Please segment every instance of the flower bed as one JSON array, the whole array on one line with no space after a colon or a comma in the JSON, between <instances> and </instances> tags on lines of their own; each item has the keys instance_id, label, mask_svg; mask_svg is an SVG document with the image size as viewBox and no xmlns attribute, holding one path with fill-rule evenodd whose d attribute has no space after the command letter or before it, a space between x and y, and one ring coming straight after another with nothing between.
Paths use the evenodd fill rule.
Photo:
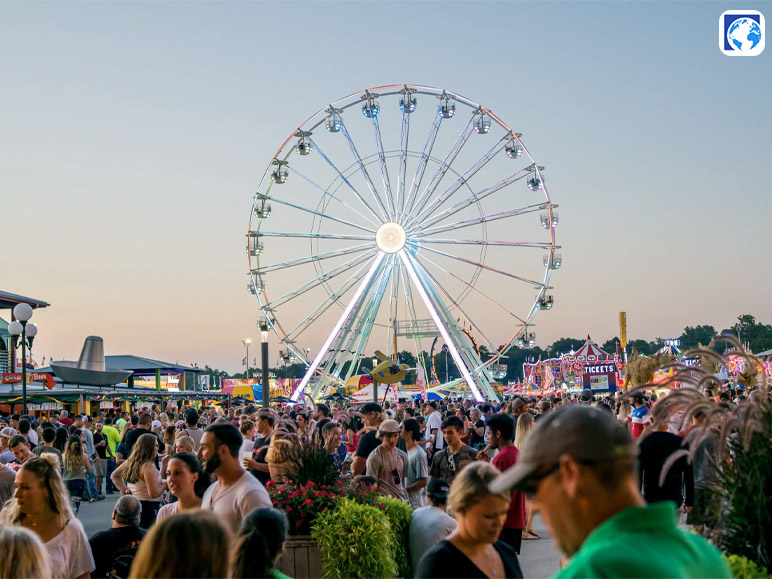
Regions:
<instances>
[{"instance_id":1,"label":"flower bed","mask_svg":"<svg viewBox=\"0 0 772 579\"><path fill-rule=\"evenodd\" d=\"M348 481L339 480L333 485L318 485L312 481L302 485L291 482L276 484L269 480L266 486L274 506L285 511L288 518L290 535L309 535L311 531L311 525L319 514L335 508L343 498L348 498L355 502L380 508L385 510L385 505L381 499L376 488Z\"/></svg>"}]
</instances>

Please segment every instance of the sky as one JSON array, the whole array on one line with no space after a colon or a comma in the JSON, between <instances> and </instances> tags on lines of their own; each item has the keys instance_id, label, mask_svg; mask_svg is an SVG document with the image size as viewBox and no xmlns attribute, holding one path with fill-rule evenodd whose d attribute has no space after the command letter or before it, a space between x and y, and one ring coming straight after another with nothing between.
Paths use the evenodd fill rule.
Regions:
<instances>
[{"instance_id":1,"label":"sky","mask_svg":"<svg viewBox=\"0 0 772 579\"><path fill-rule=\"evenodd\" d=\"M599 343L618 334L618 312L627 311L628 339L678 336L685 326L706 323L724 329L743 313L772 324L769 260L772 168L769 140L772 129L772 47L758 57L727 57L718 49L718 18L723 11L741 7L772 15L772 2L711 2L108 2L3 2L0 6L0 187L6 243L0 262L0 289L49 301L52 307L36 312L35 358L76 359L86 335L103 336L106 354L131 354L240 371L244 336L259 342L257 301L246 289L249 265L244 249L254 193L275 152L298 125L328 103L368 87L402 82L444 88L483 104L523 134L530 153L548 169L550 197L561 207L557 239L564 262L551 281L556 306L535 318L537 343L544 347L559 337L592 335ZM321 328L308 345L318 348L326 334ZM490 324L490 311L468 312Z\"/></svg>"}]
</instances>

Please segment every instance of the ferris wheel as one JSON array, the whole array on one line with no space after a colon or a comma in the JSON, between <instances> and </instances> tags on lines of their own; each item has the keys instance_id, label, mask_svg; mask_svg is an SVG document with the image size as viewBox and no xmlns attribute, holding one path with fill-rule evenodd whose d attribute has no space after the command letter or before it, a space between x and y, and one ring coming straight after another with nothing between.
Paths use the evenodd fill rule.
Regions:
<instances>
[{"instance_id":1,"label":"ferris wheel","mask_svg":"<svg viewBox=\"0 0 772 579\"><path fill-rule=\"evenodd\" d=\"M387 344L393 355L399 348L416 352L420 364L431 339L441 337L462 377L439 387L467 389L478 399L496 399L490 368L514 345L534 345L533 319L539 309L552 309L553 297L547 293L552 272L563 264L554 240L558 217L545 185L544 168L536 163L518 134L486 107L449 91L416 85L393 85L362 90L325 106L294 130L272 158L254 196L248 233L249 291L257 297L264 324L308 369L291 398L295 400L310 386L313 398L346 381L359 369L360 359L371 365L366 353ZM474 332L481 349L471 343L460 326L462 318Z\"/></svg>"}]
</instances>

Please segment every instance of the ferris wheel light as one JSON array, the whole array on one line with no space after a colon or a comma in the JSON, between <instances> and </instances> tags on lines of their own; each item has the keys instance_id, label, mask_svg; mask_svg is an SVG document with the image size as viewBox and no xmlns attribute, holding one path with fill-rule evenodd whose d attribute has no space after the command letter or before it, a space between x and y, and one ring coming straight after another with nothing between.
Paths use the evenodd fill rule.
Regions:
<instances>
[{"instance_id":1,"label":"ferris wheel light","mask_svg":"<svg viewBox=\"0 0 772 579\"><path fill-rule=\"evenodd\" d=\"M405 113L410 113L415 112L417 106L417 102L416 98L402 98L400 101L400 110Z\"/></svg>"},{"instance_id":2,"label":"ferris wheel light","mask_svg":"<svg viewBox=\"0 0 772 579\"><path fill-rule=\"evenodd\" d=\"M522 156L524 151L523 147L513 141L513 142L506 146L505 149L506 155L511 159L516 159Z\"/></svg>"},{"instance_id":3,"label":"ferris wheel light","mask_svg":"<svg viewBox=\"0 0 772 579\"><path fill-rule=\"evenodd\" d=\"M376 244L381 251L391 254L399 252L404 246L406 242L407 236L403 227L397 223L391 222L387 222L380 226L376 233Z\"/></svg>"},{"instance_id":4,"label":"ferris wheel light","mask_svg":"<svg viewBox=\"0 0 772 579\"><path fill-rule=\"evenodd\" d=\"M480 109L476 114L476 118L474 122L474 129L476 133L481 134L486 134L490 131L491 127L491 118L488 116Z\"/></svg>"},{"instance_id":5,"label":"ferris wheel light","mask_svg":"<svg viewBox=\"0 0 772 579\"><path fill-rule=\"evenodd\" d=\"M559 269L562 265L562 255L558 254L553 254L551 260L549 255L544 255L543 262L545 267L549 267L551 269Z\"/></svg>"},{"instance_id":6,"label":"ferris wheel light","mask_svg":"<svg viewBox=\"0 0 772 579\"><path fill-rule=\"evenodd\" d=\"M330 132L333 133L339 132L343 127L343 123L340 114L343 111L330 107L325 110L328 114L325 124L326 129Z\"/></svg>"},{"instance_id":7,"label":"ferris wheel light","mask_svg":"<svg viewBox=\"0 0 772 579\"><path fill-rule=\"evenodd\" d=\"M529 178L527 182L527 186L530 190L535 192L541 190L543 187L543 181L539 176L534 176Z\"/></svg>"},{"instance_id":8,"label":"ferris wheel light","mask_svg":"<svg viewBox=\"0 0 772 579\"><path fill-rule=\"evenodd\" d=\"M363 105L362 109L364 116L368 118L372 118L376 117L379 113L380 109L379 104L375 101L369 101Z\"/></svg>"}]
</instances>

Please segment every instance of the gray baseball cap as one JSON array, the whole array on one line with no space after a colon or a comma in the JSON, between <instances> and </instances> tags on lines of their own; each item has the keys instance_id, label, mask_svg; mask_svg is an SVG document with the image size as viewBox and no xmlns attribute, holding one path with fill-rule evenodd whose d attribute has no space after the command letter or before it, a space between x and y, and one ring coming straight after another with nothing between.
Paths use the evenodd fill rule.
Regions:
<instances>
[{"instance_id":1,"label":"gray baseball cap","mask_svg":"<svg viewBox=\"0 0 772 579\"><path fill-rule=\"evenodd\" d=\"M490 491L495 494L503 492L512 488L517 489L530 477L544 467L557 465L564 454L581 461L601 461L627 457L636 457L638 450L626 427L614 418L612 414L597 408L588 406L572 405L546 415L539 421L529 434L523 445L516 464L496 478L490 484Z\"/></svg>"}]
</instances>

